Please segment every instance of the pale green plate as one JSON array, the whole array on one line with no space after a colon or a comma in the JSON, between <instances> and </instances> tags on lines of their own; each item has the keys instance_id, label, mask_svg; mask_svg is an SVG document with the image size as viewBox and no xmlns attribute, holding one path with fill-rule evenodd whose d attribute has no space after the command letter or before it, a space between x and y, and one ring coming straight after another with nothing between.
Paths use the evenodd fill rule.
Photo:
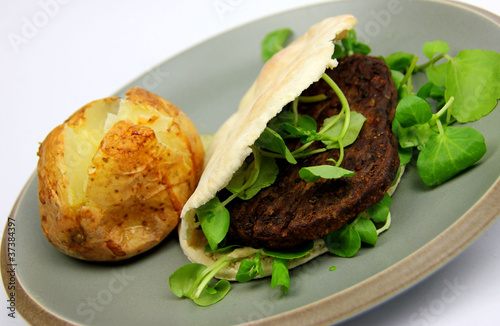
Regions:
<instances>
[{"instance_id":1,"label":"pale green plate","mask_svg":"<svg viewBox=\"0 0 500 326\"><path fill-rule=\"evenodd\" d=\"M418 178L414 164L410 164L394 197L392 208L393 224L390 230L382 235L376 247L361 250L355 258L344 259L326 255L292 271L290 293L285 296L277 289L271 290L269 279L234 285L225 299L216 305L201 309L190 301L177 298L169 291L168 276L187 261L173 235L152 251L134 259L116 264L95 264L72 259L60 253L49 244L41 232L37 204L36 178L31 180L21 195L12 213L16 221L16 253L18 292L17 310L32 324L155 325L227 325L253 321L272 324L291 322L298 324L332 323L350 317L391 297L417 282L456 255L500 213L500 139L497 128L500 123L500 110L496 109L488 118L471 125L484 133L489 151L478 164L453 180L435 189L428 188ZM440 39L450 43L452 55L464 48L479 48L500 51L500 33L499 18L480 10L448 2L356 0L326 3L284 13L246 25L209 40L165 62L157 68L165 78L156 84L147 73L123 88L119 94L132 85L145 87L179 106L194 122L201 133L213 133L235 109L240 99L261 69L260 42L264 35L275 28L292 27L295 37L323 18L348 13L355 15L360 22L356 29L361 39L372 47L372 55L385 55L395 51L405 51L420 54L424 42ZM5 241L4 237L2 252L2 272L7 280ZM329 272L330 266L337 266L337 271Z\"/></svg>"}]
</instances>

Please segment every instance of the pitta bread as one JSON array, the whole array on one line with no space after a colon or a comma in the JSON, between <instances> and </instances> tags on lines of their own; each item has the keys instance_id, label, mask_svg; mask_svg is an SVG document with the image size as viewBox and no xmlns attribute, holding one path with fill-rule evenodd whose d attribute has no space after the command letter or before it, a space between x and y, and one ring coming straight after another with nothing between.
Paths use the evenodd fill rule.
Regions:
<instances>
[{"instance_id":1,"label":"pitta bread","mask_svg":"<svg viewBox=\"0 0 500 326\"><path fill-rule=\"evenodd\" d=\"M198 225L195 221L195 210L213 198L217 192L225 187L251 151L250 147L258 138L264 130L268 122L282 110L284 106L291 102L312 84L320 79L327 68L337 67L337 61L331 58L335 49L333 41L343 39L358 21L351 15L343 15L326 19L313 26L301 37L290 44L267 61L254 83L243 97L237 110L222 126L214 136L212 143L207 150L205 168L197 188L185 205L181 214L181 225L179 231L179 240L186 256L193 262L210 265L222 255L206 253L204 249L207 242L202 232L196 229ZM306 256L299 259L288 261L290 268L300 265L327 251L322 240L317 240L313 251ZM251 248L243 248L232 251L230 258L252 258L258 250ZM220 272L217 277L233 280L239 267L239 260ZM263 268L266 275L271 274L272 258L262 257Z\"/></svg>"}]
</instances>

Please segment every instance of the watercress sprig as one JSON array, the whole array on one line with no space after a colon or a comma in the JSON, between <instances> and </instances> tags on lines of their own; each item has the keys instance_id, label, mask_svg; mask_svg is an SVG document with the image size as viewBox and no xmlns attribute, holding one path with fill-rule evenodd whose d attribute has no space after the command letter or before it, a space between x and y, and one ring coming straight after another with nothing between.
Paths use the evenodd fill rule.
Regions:
<instances>
[{"instance_id":1,"label":"watercress sprig","mask_svg":"<svg viewBox=\"0 0 500 326\"><path fill-rule=\"evenodd\" d=\"M403 52L396 52L384 58L389 67L393 70L393 77L398 88L399 99L393 126L393 130L402 149L416 149L418 153L417 166L420 177L427 186L436 186L442 184L476 163L483 157L487 150L485 140L480 132L468 126L452 126L457 122L464 123L476 121L487 115L495 108L500 97L500 53L486 50L462 50L454 57L447 53L450 49L448 43L438 40L424 44L423 51L428 61L420 65L416 64L418 56ZM414 94L412 80L412 75L424 71L430 82L423 85ZM433 113L430 101L434 101L437 113ZM438 64L444 58L446 62Z\"/></svg>"}]
</instances>

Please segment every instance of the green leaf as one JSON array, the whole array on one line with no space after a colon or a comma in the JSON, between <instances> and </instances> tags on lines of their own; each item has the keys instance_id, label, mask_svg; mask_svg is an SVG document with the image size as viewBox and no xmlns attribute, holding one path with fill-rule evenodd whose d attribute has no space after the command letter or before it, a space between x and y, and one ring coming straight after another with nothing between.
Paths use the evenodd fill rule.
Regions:
<instances>
[{"instance_id":1,"label":"green leaf","mask_svg":"<svg viewBox=\"0 0 500 326\"><path fill-rule=\"evenodd\" d=\"M391 70L391 75L396 88L397 89L399 90L401 82L404 78L404 74L399 71L395 70Z\"/></svg>"},{"instance_id":2,"label":"green leaf","mask_svg":"<svg viewBox=\"0 0 500 326\"><path fill-rule=\"evenodd\" d=\"M413 59L415 55L413 54L399 51L391 54L384 58L385 61L388 67L392 70L404 71L405 70L410 66Z\"/></svg>"},{"instance_id":3,"label":"green leaf","mask_svg":"<svg viewBox=\"0 0 500 326\"><path fill-rule=\"evenodd\" d=\"M282 129L288 132L291 137L296 137L300 138L303 143L305 143L316 140L318 139L317 130L317 123L315 119L307 115L300 115L298 118L298 126L293 122L289 123L285 123L282 125Z\"/></svg>"},{"instance_id":4,"label":"green leaf","mask_svg":"<svg viewBox=\"0 0 500 326\"><path fill-rule=\"evenodd\" d=\"M416 96L417 96L424 100L428 98L432 90L435 86L432 82L427 82L418 89Z\"/></svg>"},{"instance_id":5,"label":"green leaf","mask_svg":"<svg viewBox=\"0 0 500 326\"><path fill-rule=\"evenodd\" d=\"M262 58L264 62L268 61L273 55L283 49L289 37L291 30L287 28L278 29L266 35L261 44Z\"/></svg>"},{"instance_id":6,"label":"green leaf","mask_svg":"<svg viewBox=\"0 0 500 326\"><path fill-rule=\"evenodd\" d=\"M347 170L343 168L331 165L320 165L318 166L304 167L299 170L299 174L301 178L308 182L317 182L320 178L329 179L337 179L343 177L350 177L354 175L354 172Z\"/></svg>"},{"instance_id":7,"label":"green leaf","mask_svg":"<svg viewBox=\"0 0 500 326\"><path fill-rule=\"evenodd\" d=\"M420 153L417 160L417 168L420 176L426 185L431 186L439 185L443 183L478 161L486 153L486 146L484 138L481 133L470 127L446 127L443 134L437 134L430 137L425 146Z\"/></svg>"},{"instance_id":8,"label":"green leaf","mask_svg":"<svg viewBox=\"0 0 500 326\"><path fill-rule=\"evenodd\" d=\"M411 160L413 153L413 147L402 148L400 145L398 148L398 152L400 159L400 165L402 166L408 164Z\"/></svg>"},{"instance_id":9,"label":"green leaf","mask_svg":"<svg viewBox=\"0 0 500 326\"><path fill-rule=\"evenodd\" d=\"M288 293L290 285L290 280L287 261L286 259L274 258L272 267L272 271L271 288L275 289L274 288L279 285L281 286L281 289L284 294Z\"/></svg>"},{"instance_id":10,"label":"green leaf","mask_svg":"<svg viewBox=\"0 0 500 326\"><path fill-rule=\"evenodd\" d=\"M346 147L352 144L357 138L361 130L366 119L363 115L355 111L351 111L350 116L349 125L347 131L342 140L343 147ZM321 131L321 135L322 134L330 138L337 139L342 131L345 121L345 115L342 115L338 120L332 127L327 130ZM327 140L323 140L323 143L330 149L335 148L339 148L339 143L336 141ZM324 120L323 125L326 126L332 121L338 118L338 115L334 115Z\"/></svg>"},{"instance_id":11,"label":"green leaf","mask_svg":"<svg viewBox=\"0 0 500 326\"><path fill-rule=\"evenodd\" d=\"M304 129L307 130L317 131L317 123L315 119L308 115L300 115L299 118L299 126Z\"/></svg>"},{"instance_id":12,"label":"green leaf","mask_svg":"<svg viewBox=\"0 0 500 326\"><path fill-rule=\"evenodd\" d=\"M355 255L361 246L361 239L357 231L356 231L351 227L345 226L340 229L335 231L334 231L326 236L324 238L326 246L330 252L339 256L344 257L351 257Z\"/></svg>"},{"instance_id":13,"label":"green leaf","mask_svg":"<svg viewBox=\"0 0 500 326\"><path fill-rule=\"evenodd\" d=\"M353 52L355 53L359 53L364 55L368 55L371 51L371 48L366 44L358 42L357 41L354 45L353 43Z\"/></svg>"},{"instance_id":14,"label":"green leaf","mask_svg":"<svg viewBox=\"0 0 500 326\"><path fill-rule=\"evenodd\" d=\"M398 140L399 144L401 148L409 148L416 147L421 150L429 138L433 135L437 133L436 129L431 127L429 123L427 123L406 128L402 127L397 119L394 119L393 122L392 130Z\"/></svg>"},{"instance_id":15,"label":"green leaf","mask_svg":"<svg viewBox=\"0 0 500 326\"><path fill-rule=\"evenodd\" d=\"M399 102L397 106L396 111L395 117L399 122L403 128L411 127L412 126L426 123L432 118L433 114L429 105L426 100L414 95L410 95Z\"/></svg>"},{"instance_id":16,"label":"green leaf","mask_svg":"<svg viewBox=\"0 0 500 326\"><path fill-rule=\"evenodd\" d=\"M225 280L219 280L215 285L209 286L203 290L198 298L192 299L196 304L200 306L208 306L217 303L225 297L229 291L231 286L229 281Z\"/></svg>"},{"instance_id":17,"label":"green leaf","mask_svg":"<svg viewBox=\"0 0 500 326\"><path fill-rule=\"evenodd\" d=\"M332 59L341 58L339 57L344 57L346 54L344 50L343 46L337 43L334 43L335 48L334 53L332 56Z\"/></svg>"},{"instance_id":18,"label":"green leaf","mask_svg":"<svg viewBox=\"0 0 500 326\"><path fill-rule=\"evenodd\" d=\"M233 176L226 188L233 193L238 195L238 197L244 200L247 200L253 197L262 189L268 187L274 183L279 172L279 169L273 157L260 156L259 161L255 160L249 163L245 161ZM247 182L252 177L252 172L257 173L257 178L253 184L248 187ZM257 168L257 172L253 170ZM258 166L255 165L257 161Z\"/></svg>"},{"instance_id":19,"label":"green leaf","mask_svg":"<svg viewBox=\"0 0 500 326\"><path fill-rule=\"evenodd\" d=\"M294 114L292 111L288 110L282 110L279 114L269 121L267 126L271 129L278 133L281 137L285 137L288 136L288 133L283 132L283 125L286 124L294 124L295 118Z\"/></svg>"},{"instance_id":20,"label":"green leaf","mask_svg":"<svg viewBox=\"0 0 500 326\"><path fill-rule=\"evenodd\" d=\"M435 54L442 54L447 53L450 49L448 43L439 40L435 40L435 41L425 43L423 46L423 52L426 57L430 59L432 59L433 58Z\"/></svg>"},{"instance_id":21,"label":"green leaf","mask_svg":"<svg viewBox=\"0 0 500 326\"><path fill-rule=\"evenodd\" d=\"M277 251L266 249L264 247L263 251L265 254L271 257L285 259L293 259L302 257L310 253L314 248L314 241L307 241L305 244L298 247L286 249L284 249Z\"/></svg>"},{"instance_id":22,"label":"green leaf","mask_svg":"<svg viewBox=\"0 0 500 326\"><path fill-rule=\"evenodd\" d=\"M296 164L297 162L286 145L283 139L277 132L273 130L268 127L266 128L257 140L256 139L255 145L257 146L271 151L277 153L284 155L287 161L292 164Z\"/></svg>"},{"instance_id":23,"label":"green leaf","mask_svg":"<svg viewBox=\"0 0 500 326\"><path fill-rule=\"evenodd\" d=\"M490 113L497 106L497 101L500 97L500 53L484 50L464 50L459 52L457 56L450 61L447 67L445 87L445 98L447 102L453 95L454 99L452 110L452 115L461 123L475 121Z\"/></svg>"},{"instance_id":24,"label":"green leaf","mask_svg":"<svg viewBox=\"0 0 500 326\"><path fill-rule=\"evenodd\" d=\"M225 237L228 231L230 222L230 215L228 211L221 203L217 196L215 197L208 202L197 209L197 215L204 233L212 250L216 250L218 245Z\"/></svg>"},{"instance_id":25,"label":"green leaf","mask_svg":"<svg viewBox=\"0 0 500 326\"><path fill-rule=\"evenodd\" d=\"M375 204L366 210L366 212L370 219L372 219L374 222L379 223L384 222L387 218L389 214L389 206L391 205L392 201L391 197L387 194L385 194L382 200L379 202Z\"/></svg>"},{"instance_id":26,"label":"green leaf","mask_svg":"<svg viewBox=\"0 0 500 326\"><path fill-rule=\"evenodd\" d=\"M431 82L438 87L444 87L445 85L447 69L449 62L448 62L437 65L432 65L426 68L426 75L429 81Z\"/></svg>"},{"instance_id":27,"label":"green leaf","mask_svg":"<svg viewBox=\"0 0 500 326\"><path fill-rule=\"evenodd\" d=\"M371 220L363 218L360 218L353 226L353 228L359 235L362 242L372 245L375 245L378 239L377 230L375 226Z\"/></svg>"},{"instance_id":28,"label":"green leaf","mask_svg":"<svg viewBox=\"0 0 500 326\"><path fill-rule=\"evenodd\" d=\"M256 256L253 260L247 259L242 260L239 267L236 277L235 277L238 282L246 282L251 280L255 278L258 274L264 277L264 274L261 262L260 256L260 252L256 252Z\"/></svg>"},{"instance_id":29,"label":"green leaf","mask_svg":"<svg viewBox=\"0 0 500 326\"><path fill-rule=\"evenodd\" d=\"M371 52L371 48L367 45L358 41L357 36L355 30L350 30L347 37L341 40L341 42L344 48L344 53L348 55L350 55L356 53L360 53L366 55L370 53Z\"/></svg>"},{"instance_id":30,"label":"green leaf","mask_svg":"<svg viewBox=\"0 0 500 326\"><path fill-rule=\"evenodd\" d=\"M205 271L206 267L205 265L196 263L191 263L183 266L178 269L173 273L169 277L169 285L171 290L176 296L181 297L186 296L191 298L192 294L191 291L195 282L201 274Z\"/></svg>"},{"instance_id":31,"label":"green leaf","mask_svg":"<svg viewBox=\"0 0 500 326\"><path fill-rule=\"evenodd\" d=\"M230 284L227 280L222 280L211 286L210 283L216 274L235 260L227 260L227 256L224 256L208 267L204 265L196 263L187 264L181 267L169 276L169 285L171 290L176 296L189 298L197 304L201 306L206 306L217 303L219 301L227 294L230 289Z\"/></svg>"}]
</instances>

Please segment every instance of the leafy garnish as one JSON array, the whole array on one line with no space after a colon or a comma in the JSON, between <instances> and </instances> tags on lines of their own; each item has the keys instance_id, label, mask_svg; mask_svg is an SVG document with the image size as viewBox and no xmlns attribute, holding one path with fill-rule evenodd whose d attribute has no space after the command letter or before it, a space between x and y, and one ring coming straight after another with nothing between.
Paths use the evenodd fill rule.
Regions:
<instances>
[{"instance_id":1,"label":"leafy garnish","mask_svg":"<svg viewBox=\"0 0 500 326\"><path fill-rule=\"evenodd\" d=\"M317 182L320 178L331 179L338 179L342 177L350 177L354 175L354 172L334 165L317 165L319 166L304 167L299 170L299 174L301 178L308 182Z\"/></svg>"},{"instance_id":2,"label":"leafy garnish","mask_svg":"<svg viewBox=\"0 0 500 326\"><path fill-rule=\"evenodd\" d=\"M495 107L500 96L500 53L492 51L480 50L465 50L458 53L455 58L448 58L445 81L445 100L455 97L452 114L458 121L463 123L475 121L490 113Z\"/></svg>"},{"instance_id":3,"label":"leafy garnish","mask_svg":"<svg viewBox=\"0 0 500 326\"><path fill-rule=\"evenodd\" d=\"M192 299L197 305L204 306L215 304L226 296L230 289L230 283L226 280L220 280L213 285L209 285L211 281L218 272L232 262L224 258L223 258L208 267L202 264L192 263L182 266L169 276L169 283L171 291L178 297L186 297Z\"/></svg>"},{"instance_id":4,"label":"leafy garnish","mask_svg":"<svg viewBox=\"0 0 500 326\"><path fill-rule=\"evenodd\" d=\"M400 74L393 72L393 77L398 88L399 98L392 130L399 141L400 151L404 149L409 154L411 149L418 149L417 168L422 181L429 186L436 186L442 184L479 161L486 152L485 139L479 132L469 127L457 129L451 125L456 122L465 123L475 121L487 115L495 108L500 97L500 53L486 50L462 50L454 58L448 54L450 47L446 42L438 40L423 44L424 56L430 60L420 65L415 65L418 58L414 55L402 52L397 52L384 58L391 69L399 70ZM420 87L414 95L411 75L424 70L429 81ZM429 100L434 101L437 113L433 113ZM438 63L443 59L448 60L444 63ZM404 71L404 78L400 78Z\"/></svg>"},{"instance_id":5,"label":"leafy garnish","mask_svg":"<svg viewBox=\"0 0 500 326\"><path fill-rule=\"evenodd\" d=\"M256 256L253 260L247 259L243 259L240 264L236 277L235 277L238 282L246 282L254 279L257 275L264 276L264 272L262 267L261 258L260 252L256 252Z\"/></svg>"},{"instance_id":6,"label":"leafy garnish","mask_svg":"<svg viewBox=\"0 0 500 326\"><path fill-rule=\"evenodd\" d=\"M253 161L249 163L245 161L242 166L233 176L230 182L226 187L226 188L238 197L244 200L250 199L257 194L260 190L273 184L279 171L279 169L274 158L261 156L258 151L255 151L256 154Z\"/></svg>"},{"instance_id":7,"label":"leafy garnish","mask_svg":"<svg viewBox=\"0 0 500 326\"><path fill-rule=\"evenodd\" d=\"M366 55L367 55L371 52L371 48L368 45L358 41L357 36L355 30L350 30L347 37L341 40L341 44L335 43L335 50L334 54L331 58L336 58L343 57L347 55L351 55L356 53L360 53Z\"/></svg>"},{"instance_id":8,"label":"leafy garnish","mask_svg":"<svg viewBox=\"0 0 500 326\"><path fill-rule=\"evenodd\" d=\"M286 145L283 139L277 132L273 130L268 127L267 126L255 143L255 146L263 148L283 155L290 164L296 164L297 162Z\"/></svg>"},{"instance_id":9,"label":"leafy garnish","mask_svg":"<svg viewBox=\"0 0 500 326\"><path fill-rule=\"evenodd\" d=\"M283 49L289 37L291 30L287 28L278 29L266 35L261 44L261 48L262 60L265 62L269 60L273 55Z\"/></svg>"},{"instance_id":10,"label":"leafy garnish","mask_svg":"<svg viewBox=\"0 0 500 326\"><path fill-rule=\"evenodd\" d=\"M212 250L217 249L218 244L224 239L229 228L230 220L230 216L229 212L220 201L218 197L215 197L208 202L197 209L197 215L204 233Z\"/></svg>"},{"instance_id":11,"label":"leafy garnish","mask_svg":"<svg viewBox=\"0 0 500 326\"><path fill-rule=\"evenodd\" d=\"M290 285L290 278L288 268L288 264L286 259L278 258L274 258L272 268L271 288L275 288L276 286L280 285L283 293L286 294L288 293Z\"/></svg>"},{"instance_id":12,"label":"leafy garnish","mask_svg":"<svg viewBox=\"0 0 500 326\"><path fill-rule=\"evenodd\" d=\"M417 167L422 180L429 186L435 186L441 184L475 163L485 154L486 150L485 140L482 134L476 130L470 127L448 127L441 133L432 135L418 156Z\"/></svg>"},{"instance_id":13,"label":"leafy garnish","mask_svg":"<svg viewBox=\"0 0 500 326\"><path fill-rule=\"evenodd\" d=\"M389 206L391 205L392 201L391 197L386 193L383 198L377 203L361 213L351 222L339 229L330 233L323 238L326 246L331 253L343 257L351 257L355 255L361 247L362 243L372 245L376 244L380 233L388 229L390 222ZM384 223L379 229L375 226Z\"/></svg>"},{"instance_id":14,"label":"leafy garnish","mask_svg":"<svg viewBox=\"0 0 500 326\"><path fill-rule=\"evenodd\" d=\"M272 257L277 258L288 259L293 259L300 258L310 253L314 248L314 241L309 241L299 247L284 249L278 251L266 249L264 247L263 251L266 255Z\"/></svg>"}]
</instances>

